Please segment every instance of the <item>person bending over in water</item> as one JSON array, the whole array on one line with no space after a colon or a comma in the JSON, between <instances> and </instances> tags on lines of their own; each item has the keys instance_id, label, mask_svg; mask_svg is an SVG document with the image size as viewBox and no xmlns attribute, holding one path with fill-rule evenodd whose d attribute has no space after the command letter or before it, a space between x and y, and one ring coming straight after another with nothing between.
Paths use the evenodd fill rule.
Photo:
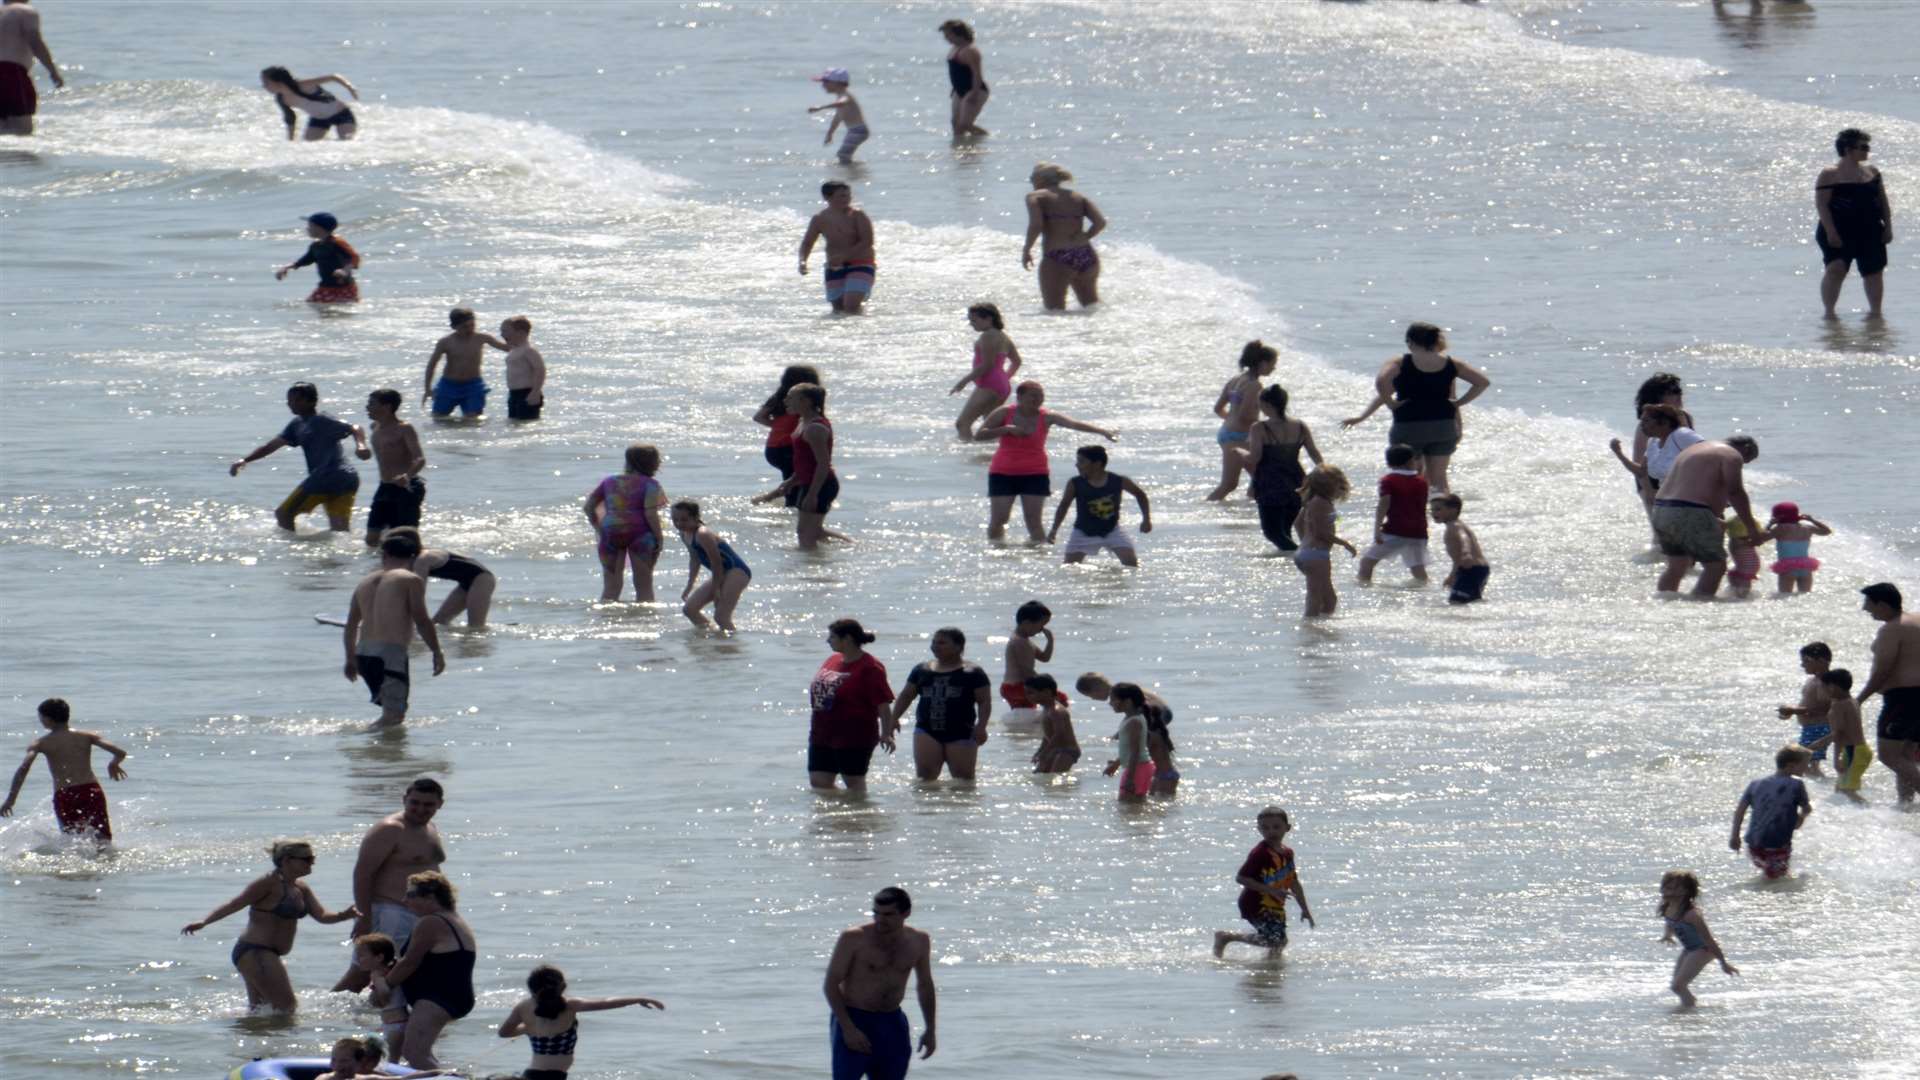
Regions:
<instances>
[{"instance_id":1,"label":"person bending over in water","mask_svg":"<svg viewBox=\"0 0 1920 1080\"><path fill-rule=\"evenodd\" d=\"M1893 241L1892 216L1881 172L1866 163L1871 150L1871 137L1864 130L1849 128L1840 132L1834 144L1840 163L1822 170L1815 182L1815 204L1819 220L1815 237L1825 268L1820 288L1826 318L1835 318L1839 295L1850 265L1857 264L1870 306L1869 318L1880 318L1884 285L1883 273L1888 261L1886 246Z\"/></svg>"},{"instance_id":2,"label":"person bending over in water","mask_svg":"<svg viewBox=\"0 0 1920 1080\"><path fill-rule=\"evenodd\" d=\"M121 764L129 754L96 732L69 729L71 706L62 698L49 698L38 704L38 720L49 733L34 740L14 776L5 804L0 804L0 817L10 816L37 756L45 756L55 791L52 804L61 832L89 836L102 844L112 841L112 832L104 793L91 767L91 753L95 746L113 755L107 769L112 780L123 781L127 775Z\"/></svg>"},{"instance_id":3,"label":"person bending over in water","mask_svg":"<svg viewBox=\"0 0 1920 1080\"><path fill-rule=\"evenodd\" d=\"M1245 346L1238 362L1241 369L1222 389L1212 410L1223 422L1215 437L1222 453L1222 481L1207 497L1209 501L1222 501L1237 490L1245 459L1240 449L1249 442L1251 429L1258 415L1262 391L1261 378L1271 375L1277 365L1277 350L1255 339Z\"/></svg>"},{"instance_id":4,"label":"person bending over in water","mask_svg":"<svg viewBox=\"0 0 1920 1080\"><path fill-rule=\"evenodd\" d=\"M284 66L270 66L260 72L261 86L274 97L283 117L289 142L295 139L298 120L296 110L307 114L308 119L304 137L306 141L323 140L330 129L342 140L352 139L357 131L357 120L349 107L321 87L329 81L343 87L354 100L358 100L357 90L344 76L331 74L309 79L297 79Z\"/></svg>"},{"instance_id":5,"label":"person bending over in water","mask_svg":"<svg viewBox=\"0 0 1920 1080\"><path fill-rule=\"evenodd\" d=\"M432 616L435 625L448 625L464 611L469 629L485 628L498 577L477 560L443 549L426 548L423 544L410 569L420 577L451 581L455 586ZM401 527L389 530L388 535L405 534L421 543L418 528Z\"/></svg>"},{"instance_id":6,"label":"person bending over in water","mask_svg":"<svg viewBox=\"0 0 1920 1080\"><path fill-rule=\"evenodd\" d=\"M681 595L683 614L699 628L710 626L701 610L710 602L714 607L714 623L727 633L734 630L733 613L752 576L751 569L723 537L702 522L700 505L690 499L672 503L670 510L671 523L689 554L689 577ZM701 569L708 570L709 579L695 590Z\"/></svg>"},{"instance_id":7,"label":"person bending over in water","mask_svg":"<svg viewBox=\"0 0 1920 1080\"><path fill-rule=\"evenodd\" d=\"M645 997L579 998L566 996L567 980L559 968L542 964L532 970L526 983L531 996L517 1004L497 1031L501 1038L512 1038L523 1034L528 1037L532 1058L522 1080L565 1080L572 1067L579 1036L577 1014L636 1006L652 1010L664 1010L666 1006L659 1000Z\"/></svg>"},{"instance_id":8,"label":"person bending over in water","mask_svg":"<svg viewBox=\"0 0 1920 1080\"><path fill-rule=\"evenodd\" d=\"M811 218L799 249L799 273L806 276L811 252L816 241L824 238L826 245L824 280L826 298L835 312L859 315L874 286L876 264L873 222L865 212L853 206L851 187L844 182L828 181L820 187L821 196L829 205Z\"/></svg>"},{"instance_id":9,"label":"person bending over in water","mask_svg":"<svg viewBox=\"0 0 1920 1080\"><path fill-rule=\"evenodd\" d=\"M984 78L982 53L976 44L974 30L963 20L951 19L942 23L938 28L952 49L947 58L951 92L951 130L955 138L985 136L989 133L975 122L988 100L989 88Z\"/></svg>"},{"instance_id":10,"label":"person bending over in water","mask_svg":"<svg viewBox=\"0 0 1920 1080\"><path fill-rule=\"evenodd\" d=\"M292 1012L298 1004L282 959L292 949L299 919L309 917L325 925L359 918L360 912L353 905L340 912L328 912L308 885L301 880L314 870L314 849L307 841L281 840L267 849L275 870L254 880L236 897L212 911L205 919L187 924L181 932L188 936L244 908L249 910L248 925L236 941L230 959L245 982L250 1010L266 1003L274 1012Z\"/></svg>"},{"instance_id":11,"label":"person bending over in water","mask_svg":"<svg viewBox=\"0 0 1920 1080\"><path fill-rule=\"evenodd\" d=\"M1042 162L1036 165L1029 178L1034 190L1026 195L1028 225L1022 257L1023 270L1033 268L1033 245L1044 238L1038 277L1044 307L1049 310L1064 310L1069 286L1083 309L1097 304L1100 261L1090 241L1105 229L1107 222L1090 198L1061 186L1074 178L1070 172L1057 164ZM1090 225L1083 231L1082 221Z\"/></svg>"},{"instance_id":12,"label":"person bending over in water","mask_svg":"<svg viewBox=\"0 0 1920 1080\"><path fill-rule=\"evenodd\" d=\"M973 441L975 423L989 412L1003 404L1012 392L1012 378L1022 366L1022 360L1013 341L1004 331L1004 320L996 305L983 302L974 304L967 309L968 322L979 335L975 343L973 364L967 375L954 384L949 394L958 394L971 382L974 388L955 423L960 439Z\"/></svg>"}]
</instances>

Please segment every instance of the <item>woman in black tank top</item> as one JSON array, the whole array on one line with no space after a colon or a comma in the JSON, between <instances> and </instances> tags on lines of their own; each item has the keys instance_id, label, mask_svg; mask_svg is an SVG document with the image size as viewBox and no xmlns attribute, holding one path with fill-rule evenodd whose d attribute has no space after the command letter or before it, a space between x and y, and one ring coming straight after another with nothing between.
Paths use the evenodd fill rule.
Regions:
<instances>
[{"instance_id":1,"label":"woman in black tank top","mask_svg":"<svg viewBox=\"0 0 1920 1080\"><path fill-rule=\"evenodd\" d=\"M1385 363L1375 378L1375 397L1360 415L1343 421L1343 428L1351 428L1363 422L1385 404L1394 416L1388 443L1412 446L1421 463L1421 472L1435 494L1449 492L1448 465L1461 437L1460 409L1481 395L1490 384L1485 374L1444 354L1448 345L1441 327L1418 321L1409 326L1405 338L1410 351ZM1466 381L1470 389L1457 400L1453 397L1455 381Z\"/></svg>"},{"instance_id":2,"label":"woman in black tank top","mask_svg":"<svg viewBox=\"0 0 1920 1080\"><path fill-rule=\"evenodd\" d=\"M1827 318L1834 318L1840 291L1851 264L1857 263L1870 307L1868 318L1881 317L1884 270L1888 262L1886 246L1892 239L1891 210L1880 171L1866 164L1871 149L1870 136L1865 131L1849 128L1840 132L1834 145L1841 163L1822 171L1816 181L1815 199L1819 220L1815 237L1825 266L1820 291Z\"/></svg>"},{"instance_id":3,"label":"woman in black tank top","mask_svg":"<svg viewBox=\"0 0 1920 1080\"><path fill-rule=\"evenodd\" d=\"M974 30L965 22L957 19L943 22L939 29L952 48L947 60L951 89L951 125L954 138L986 136L989 132L977 125L977 118L987 102L989 91L984 78L981 50L974 44Z\"/></svg>"}]
</instances>

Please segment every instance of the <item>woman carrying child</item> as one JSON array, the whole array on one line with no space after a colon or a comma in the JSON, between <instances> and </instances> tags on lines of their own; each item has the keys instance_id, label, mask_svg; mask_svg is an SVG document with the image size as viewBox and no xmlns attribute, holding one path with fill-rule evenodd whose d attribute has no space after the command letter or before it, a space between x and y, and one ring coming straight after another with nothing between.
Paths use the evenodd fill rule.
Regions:
<instances>
[{"instance_id":1,"label":"woman carrying child","mask_svg":"<svg viewBox=\"0 0 1920 1080\"><path fill-rule=\"evenodd\" d=\"M973 363L968 374L951 387L950 394L958 394L970 382L975 385L955 423L959 438L970 441L974 439L974 425L982 417L1005 402L1012 392L1011 378L1022 367L1022 360L1014 343L1004 330L1004 320L996 305L982 302L967 308L968 322L979 335L975 343Z\"/></svg>"},{"instance_id":2,"label":"woman carrying child","mask_svg":"<svg viewBox=\"0 0 1920 1080\"><path fill-rule=\"evenodd\" d=\"M635 443L625 453L626 473L606 477L587 497L583 510L599 536L598 553L603 569L603 602L619 601L623 590L626 565L631 562L637 602L649 603L654 600L653 574L663 533L659 509L667 503L667 495L654 477L661 463L661 454L655 446Z\"/></svg>"},{"instance_id":3,"label":"woman carrying child","mask_svg":"<svg viewBox=\"0 0 1920 1080\"><path fill-rule=\"evenodd\" d=\"M665 1005L656 999L641 997L590 999L565 996L566 978L558 968L543 964L533 970L526 982L531 996L517 1004L497 1031L501 1038L511 1038L524 1034L529 1038L532 1060L523 1074L523 1080L565 1080L572 1066L578 1040L578 1013L611 1010L637 1005L647 1009L664 1010Z\"/></svg>"},{"instance_id":4,"label":"woman carrying child","mask_svg":"<svg viewBox=\"0 0 1920 1080\"><path fill-rule=\"evenodd\" d=\"M1350 483L1337 466L1321 465L1308 474L1300 490L1304 503L1294 525L1302 546L1294 554L1294 563L1307 580L1305 616L1309 618L1334 614L1338 602L1331 575L1331 551L1334 546L1344 547L1351 555L1358 555L1354 545L1336 535L1337 512L1333 503L1346 499L1350 493Z\"/></svg>"}]
</instances>

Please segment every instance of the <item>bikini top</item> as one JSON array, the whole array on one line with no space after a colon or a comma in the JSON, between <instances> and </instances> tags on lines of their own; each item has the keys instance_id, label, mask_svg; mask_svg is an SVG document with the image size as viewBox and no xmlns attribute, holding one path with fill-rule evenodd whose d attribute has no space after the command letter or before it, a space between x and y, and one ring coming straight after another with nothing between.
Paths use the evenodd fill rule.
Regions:
<instances>
[{"instance_id":1,"label":"bikini top","mask_svg":"<svg viewBox=\"0 0 1920 1080\"><path fill-rule=\"evenodd\" d=\"M532 1054L542 1056L569 1056L574 1055L578 1039L578 1023L576 1018L572 1026L565 1032L557 1035L543 1036L529 1034L529 1044Z\"/></svg>"},{"instance_id":2,"label":"bikini top","mask_svg":"<svg viewBox=\"0 0 1920 1080\"><path fill-rule=\"evenodd\" d=\"M296 885L283 880L283 892L279 900L270 908L253 907L253 910L260 911L284 920L297 920L308 915L308 908L304 896Z\"/></svg>"}]
</instances>

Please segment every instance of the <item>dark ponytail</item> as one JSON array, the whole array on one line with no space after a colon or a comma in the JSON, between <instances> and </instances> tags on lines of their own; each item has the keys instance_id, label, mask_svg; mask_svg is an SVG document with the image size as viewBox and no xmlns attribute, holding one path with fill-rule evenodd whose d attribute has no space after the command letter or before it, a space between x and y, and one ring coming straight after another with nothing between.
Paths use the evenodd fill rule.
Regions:
<instances>
[{"instance_id":1,"label":"dark ponytail","mask_svg":"<svg viewBox=\"0 0 1920 1080\"><path fill-rule=\"evenodd\" d=\"M566 982L564 974L557 968L550 965L541 965L533 970L527 980L528 989L535 999L535 1015L544 1019L553 1019L559 1017L567 1007L564 993Z\"/></svg>"},{"instance_id":2,"label":"dark ponytail","mask_svg":"<svg viewBox=\"0 0 1920 1080\"><path fill-rule=\"evenodd\" d=\"M870 632L866 631L860 622L851 618L844 618L832 622L828 628L830 634L841 637L847 637L862 645L871 644L876 640L876 636Z\"/></svg>"},{"instance_id":3,"label":"dark ponytail","mask_svg":"<svg viewBox=\"0 0 1920 1080\"><path fill-rule=\"evenodd\" d=\"M1257 339L1245 345L1238 362L1240 367L1250 371L1256 369L1261 363L1271 361L1277 362L1277 350Z\"/></svg>"}]
</instances>

